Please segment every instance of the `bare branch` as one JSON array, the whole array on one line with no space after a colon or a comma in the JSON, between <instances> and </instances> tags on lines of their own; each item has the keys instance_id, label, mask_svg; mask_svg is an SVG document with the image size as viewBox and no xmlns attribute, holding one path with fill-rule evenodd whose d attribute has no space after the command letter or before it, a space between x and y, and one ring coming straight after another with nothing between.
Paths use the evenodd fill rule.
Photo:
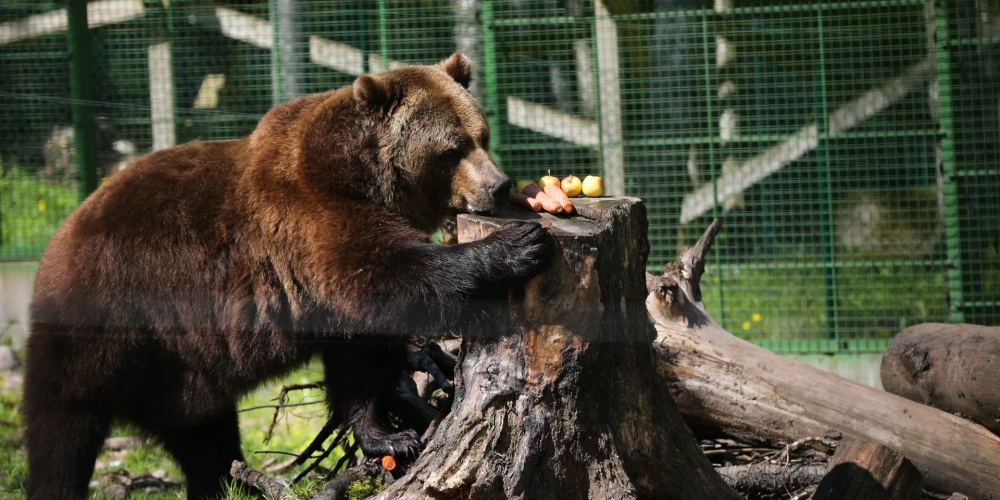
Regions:
<instances>
[{"instance_id":1,"label":"bare branch","mask_svg":"<svg viewBox=\"0 0 1000 500\"><path fill-rule=\"evenodd\" d=\"M270 478L263 473L250 468L245 462L239 461L233 461L230 472L233 478L243 482L250 486L260 489L264 493L267 500L281 500L288 490L285 486Z\"/></svg>"}]
</instances>

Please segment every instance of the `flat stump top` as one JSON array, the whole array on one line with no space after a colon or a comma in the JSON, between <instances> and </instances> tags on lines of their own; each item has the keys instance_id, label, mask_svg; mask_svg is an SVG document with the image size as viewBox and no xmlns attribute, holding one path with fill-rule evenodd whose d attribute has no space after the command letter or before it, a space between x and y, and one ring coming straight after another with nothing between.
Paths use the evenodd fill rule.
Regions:
<instances>
[{"instance_id":1,"label":"flat stump top","mask_svg":"<svg viewBox=\"0 0 1000 500\"><path fill-rule=\"evenodd\" d=\"M458 238L460 242L474 241L484 237L507 222L518 220L539 222L556 237L580 237L593 236L603 230L611 219L611 214L616 211L627 210L628 206L641 203L641 199L630 197L599 197L597 198L572 198L576 213L570 215L564 214L555 215L545 212L534 212L525 208L508 205L493 215L462 214L458 216Z\"/></svg>"}]
</instances>

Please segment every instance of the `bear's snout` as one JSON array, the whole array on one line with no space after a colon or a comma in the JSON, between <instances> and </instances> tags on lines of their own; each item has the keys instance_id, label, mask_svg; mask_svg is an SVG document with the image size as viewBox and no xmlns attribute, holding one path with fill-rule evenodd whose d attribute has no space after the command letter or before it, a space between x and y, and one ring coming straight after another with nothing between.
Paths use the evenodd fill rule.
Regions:
<instances>
[{"instance_id":1,"label":"bear's snout","mask_svg":"<svg viewBox=\"0 0 1000 500\"><path fill-rule=\"evenodd\" d=\"M508 203L512 186L512 180L508 177L504 176L495 182L494 182L489 189L490 196L492 197L494 206L498 209L504 206Z\"/></svg>"}]
</instances>

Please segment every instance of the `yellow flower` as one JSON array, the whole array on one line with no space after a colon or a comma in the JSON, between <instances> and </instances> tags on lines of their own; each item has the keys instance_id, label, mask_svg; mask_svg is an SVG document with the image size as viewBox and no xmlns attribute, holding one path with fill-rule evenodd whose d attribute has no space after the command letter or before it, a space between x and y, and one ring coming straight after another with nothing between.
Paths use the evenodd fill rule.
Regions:
<instances>
[{"instance_id":1,"label":"yellow flower","mask_svg":"<svg viewBox=\"0 0 1000 500\"><path fill-rule=\"evenodd\" d=\"M761 321L762 317L760 313L754 313L752 316L752 320L753 322L757 322Z\"/></svg>"},{"instance_id":2,"label":"yellow flower","mask_svg":"<svg viewBox=\"0 0 1000 500\"><path fill-rule=\"evenodd\" d=\"M40 211L44 212L46 209L46 205L44 200L39 200L38 203L38 211Z\"/></svg>"},{"instance_id":3,"label":"yellow flower","mask_svg":"<svg viewBox=\"0 0 1000 500\"><path fill-rule=\"evenodd\" d=\"M749 322L743 322L742 326L743 330L749 330L751 327L751 323Z\"/></svg>"}]
</instances>

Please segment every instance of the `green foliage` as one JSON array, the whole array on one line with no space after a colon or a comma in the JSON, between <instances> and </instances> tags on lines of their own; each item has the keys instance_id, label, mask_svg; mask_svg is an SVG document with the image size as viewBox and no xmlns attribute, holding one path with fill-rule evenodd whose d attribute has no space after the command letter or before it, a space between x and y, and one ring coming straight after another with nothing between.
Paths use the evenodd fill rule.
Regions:
<instances>
[{"instance_id":1,"label":"green foliage","mask_svg":"<svg viewBox=\"0 0 1000 500\"><path fill-rule=\"evenodd\" d=\"M75 182L69 179L43 179L36 175L27 173L18 167L0 164L0 198L3 208L0 212L0 246L5 254L16 253L20 256L29 256L39 253L63 220L76 208L78 196Z\"/></svg>"},{"instance_id":2,"label":"green foliage","mask_svg":"<svg viewBox=\"0 0 1000 500\"><path fill-rule=\"evenodd\" d=\"M349 484L347 495L348 500L363 500L379 494L388 486L383 481L367 477Z\"/></svg>"},{"instance_id":3,"label":"green foliage","mask_svg":"<svg viewBox=\"0 0 1000 500\"><path fill-rule=\"evenodd\" d=\"M26 458L21 450L21 438L19 430L20 416L20 402L17 396L5 391L0 391L0 435L0 499L10 499L23 498L25 494L24 490L27 477L27 463Z\"/></svg>"}]
</instances>

